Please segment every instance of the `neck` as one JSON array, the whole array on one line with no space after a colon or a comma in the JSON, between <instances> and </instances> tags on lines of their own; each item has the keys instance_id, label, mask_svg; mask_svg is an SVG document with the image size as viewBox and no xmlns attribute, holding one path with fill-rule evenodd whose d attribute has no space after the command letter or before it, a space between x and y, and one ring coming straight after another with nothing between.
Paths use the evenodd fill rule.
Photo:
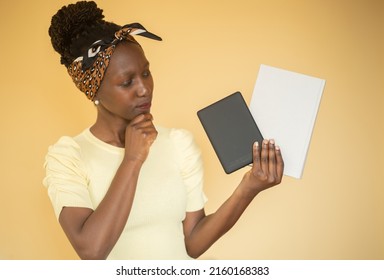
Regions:
<instances>
[{"instance_id":1,"label":"neck","mask_svg":"<svg viewBox=\"0 0 384 280\"><path fill-rule=\"evenodd\" d=\"M124 120L119 119L109 120L102 118L99 113L95 123L90 129L93 135L104 142L117 147L125 147L125 133L128 122Z\"/></svg>"}]
</instances>

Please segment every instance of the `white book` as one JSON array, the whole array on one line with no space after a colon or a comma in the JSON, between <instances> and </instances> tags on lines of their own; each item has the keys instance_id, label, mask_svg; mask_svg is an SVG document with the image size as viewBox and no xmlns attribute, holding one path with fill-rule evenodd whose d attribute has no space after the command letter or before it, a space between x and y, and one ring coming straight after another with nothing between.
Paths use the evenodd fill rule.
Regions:
<instances>
[{"instance_id":1,"label":"white book","mask_svg":"<svg viewBox=\"0 0 384 280\"><path fill-rule=\"evenodd\" d=\"M259 71L250 104L250 110L262 134L265 139L275 139L276 143L281 149L285 165L284 174L298 179L302 178L305 163L320 102L325 84L325 80L265 65L261 65Z\"/></svg>"}]
</instances>

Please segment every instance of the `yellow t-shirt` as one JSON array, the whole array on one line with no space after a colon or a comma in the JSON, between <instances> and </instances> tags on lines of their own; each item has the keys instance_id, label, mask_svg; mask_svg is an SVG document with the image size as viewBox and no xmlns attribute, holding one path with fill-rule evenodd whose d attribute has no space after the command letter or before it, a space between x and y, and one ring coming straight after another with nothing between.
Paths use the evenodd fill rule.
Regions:
<instances>
[{"instance_id":1,"label":"yellow t-shirt","mask_svg":"<svg viewBox=\"0 0 384 280\"><path fill-rule=\"evenodd\" d=\"M142 167L132 208L126 226L114 248L109 255L108 259L189 259L185 247L182 223L186 213L203 209L206 199L203 190L203 172L200 152L195 143L191 134L187 130L157 127L158 137L151 147L150 152ZM75 137L63 137L55 144L49 148L45 164L46 174L43 183L47 188L57 219L63 207L83 207L96 209L105 195L116 172L124 156L124 149L110 145L97 138L87 129Z\"/></svg>"}]
</instances>

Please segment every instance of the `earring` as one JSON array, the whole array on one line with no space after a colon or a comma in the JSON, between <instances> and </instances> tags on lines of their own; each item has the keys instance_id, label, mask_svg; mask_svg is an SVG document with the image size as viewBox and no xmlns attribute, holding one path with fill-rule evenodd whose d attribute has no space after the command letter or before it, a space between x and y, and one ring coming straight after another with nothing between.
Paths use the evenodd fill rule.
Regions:
<instances>
[{"instance_id":1,"label":"earring","mask_svg":"<svg viewBox=\"0 0 384 280\"><path fill-rule=\"evenodd\" d=\"M94 103L96 106L99 105L99 100L95 100Z\"/></svg>"}]
</instances>

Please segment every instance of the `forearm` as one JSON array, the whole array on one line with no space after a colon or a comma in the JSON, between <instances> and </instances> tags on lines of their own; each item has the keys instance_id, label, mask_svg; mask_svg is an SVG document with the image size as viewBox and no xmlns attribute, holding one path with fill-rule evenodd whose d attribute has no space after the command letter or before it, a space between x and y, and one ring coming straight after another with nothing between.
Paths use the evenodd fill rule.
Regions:
<instances>
[{"instance_id":1,"label":"forearm","mask_svg":"<svg viewBox=\"0 0 384 280\"><path fill-rule=\"evenodd\" d=\"M90 212L88 217L83 217L85 221L78 223L78 228L73 228L66 232L69 238L80 258L87 259L105 259L113 248L122 232L128 219L135 195L136 187L141 165L137 163L129 161L123 161L121 165L117 171L105 196L98 206L94 211Z\"/></svg>"},{"instance_id":2,"label":"forearm","mask_svg":"<svg viewBox=\"0 0 384 280\"><path fill-rule=\"evenodd\" d=\"M238 187L233 194L221 205L215 213L208 215L201 219L186 239L186 246L188 254L192 257L197 258L213 245L216 241L234 226L244 212L255 196L256 195L245 195Z\"/></svg>"},{"instance_id":3,"label":"forearm","mask_svg":"<svg viewBox=\"0 0 384 280\"><path fill-rule=\"evenodd\" d=\"M185 244L188 252L191 257L198 257L203 253L235 224L248 206L257 194L264 190L280 183L283 175L284 164L280 150L273 140L263 140L261 153L259 143L255 142L253 146L253 162L252 169L247 172L233 194L229 198L214 214L205 217L204 210L198 212L188 213L184 223Z\"/></svg>"}]
</instances>

